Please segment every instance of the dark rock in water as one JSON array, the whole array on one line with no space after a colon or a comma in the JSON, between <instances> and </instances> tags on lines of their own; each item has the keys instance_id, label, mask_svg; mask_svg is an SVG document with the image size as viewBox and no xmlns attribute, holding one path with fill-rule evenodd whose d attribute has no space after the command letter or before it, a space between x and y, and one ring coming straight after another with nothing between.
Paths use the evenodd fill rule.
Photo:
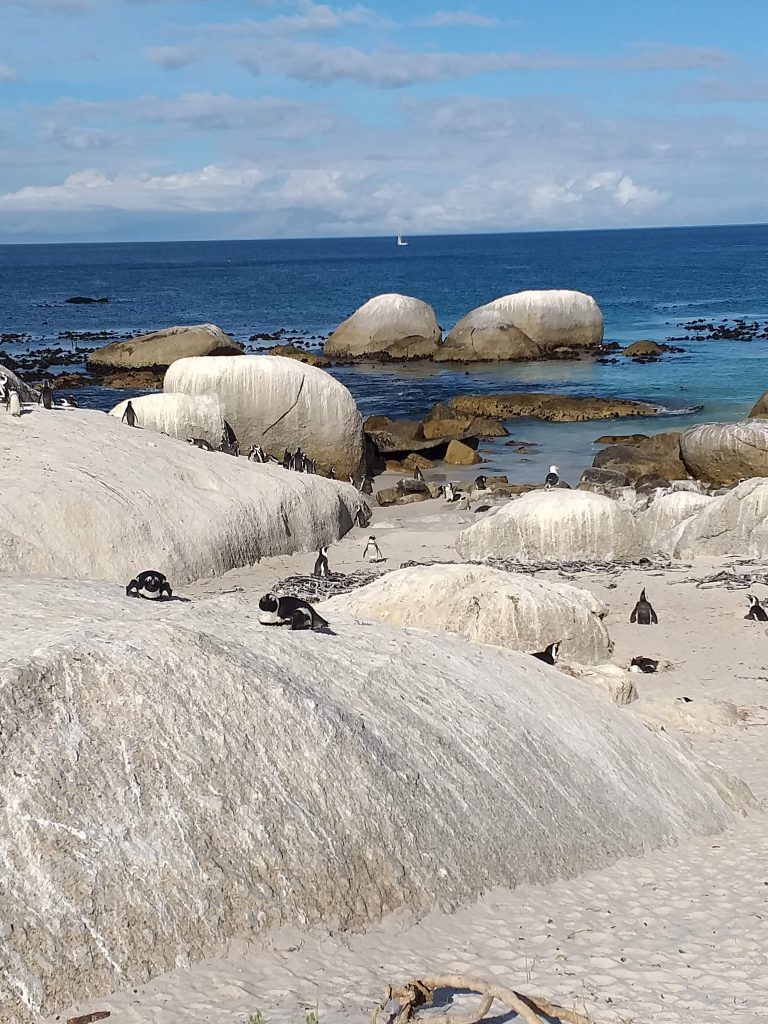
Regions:
<instances>
[{"instance_id":1,"label":"dark rock in water","mask_svg":"<svg viewBox=\"0 0 768 1024\"><path fill-rule=\"evenodd\" d=\"M668 480L683 480L688 478L688 473L680 455L680 434L676 432L667 432L650 437L636 445L619 444L610 446L598 452L593 462L593 468L610 469L625 473L633 485L641 477L651 474L655 474Z\"/></svg>"},{"instance_id":2,"label":"dark rock in water","mask_svg":"<svg viewBox=\"0 0 768 1024\"><path fill-rule=\"evenodd\" d=\"M83 305L92 304L106 304L110 302L110 298L106 297L95 298L84 296L74 296L64 300L68 304L79 304Z\"/></svg>"},{"instance_id":3,"label":"dark rock in water","mask_svg":"<svg viewBox=\"0 0 768 1024\"><path fill-rule=\"evenodd\" d=\"M707 321L702 318L678 323L677 326L682 328L689 333L683 338L672 338L668 340L731 340L748 341L768 339L768 322L748 321L742 317L732 321L724 320L717 324Z\"/></svg>"},{"instance_id":4,"label":"dark rock in water","mask_svg":"<svg viewBox=\"0 0 768 1024\"><path fill-rule=\"evenodd\" d=\"M521 393L477 395L461 395L451 398L447 404L454 414L475 416L507 420L518 417L532 418L553 422L576 422L637 416L658 415L659 408L648 403L614 398L568 395L553 393Z\"/></svg>"},{"instance_id":5,"label":"dark rock in water","mask_svg":"<svg viewBox=\"0 0 768 1024\"><path fill-rule=\"evenodd\" d=\"M641 434L630 434L628 435L603 435L598 438L592 443L606 445L620 444L627 445L636 445L649 439L649 435Z\"/></svg>"}]
</instances>

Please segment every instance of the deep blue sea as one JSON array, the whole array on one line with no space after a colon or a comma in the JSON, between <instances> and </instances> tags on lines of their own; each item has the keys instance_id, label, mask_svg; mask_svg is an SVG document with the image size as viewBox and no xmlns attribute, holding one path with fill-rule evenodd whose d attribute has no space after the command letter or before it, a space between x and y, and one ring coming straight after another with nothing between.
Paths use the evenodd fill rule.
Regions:
<instances>
[{"instance_id":1,"label":"deep blue sea","mask_svg":"<svg viewBox=\"0 0 768 1024\"><path fill-rule=\"evenodd\" d=\"M371 295L394 290L431 302L445 330L470 309L506 293L532 288L576 288L595 296L606 317L606 341L662 340L685 333L677 324L699 317L715 322L739 318L768 322L768 225L749 226L419 237L399 249L392 238L257 241L0 246L0 333L26 332L33 341L0 346L13 353L57 342L59 331L147 331L174 324L212 321L239 340L281 328L323 336ZM564 476L576 476L591 460L599 434L677 429L697 421L738 419L768 387L768 340L750 342L696 341L682 343L686 353L643 366L624 359L616 366L591 361L514 364L469 371L428 367L338 368L331 371L351 389L364 414L421 415L434 403L459 392L537 390L654 400L675 410L703 403L702 412L649 419L561 425L515 420L511 435L542 445L530 465L499 442L484 447L492 466L516 480L537 479L544 465L556 460ZM89 388L80 394L81 403L105 409L125 394ZM109 296L105 305L67 305L64 300L71 295Z\"/></svg>"}]
</instances>

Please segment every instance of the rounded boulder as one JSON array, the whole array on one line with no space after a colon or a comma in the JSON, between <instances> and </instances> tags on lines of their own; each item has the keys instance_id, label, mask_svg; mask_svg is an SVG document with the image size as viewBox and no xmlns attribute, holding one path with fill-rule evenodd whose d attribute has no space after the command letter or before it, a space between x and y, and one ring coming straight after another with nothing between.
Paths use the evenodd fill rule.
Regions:
<instances>
[{"instance_id":1,"label":"rounded boulder","mask_svg":"<svg viewBox=\"0 0 768 1024\"><path fill-rule=\"evenodd\" d=\"M515 558L525 561L570 560L621 560L635 557L639 550L637 525L628 510L612 499L586 491L557 489L549 491L532 491L505 505L493 516L471 526L459 534L456 541L456 550L464 559Z\"/></svg>"},{"instance_id":2,"label":"rounded boulder","mask_svg":"<svg viewBox=\"0 0 768 1024\"><path fill-rule=\"evenodd\" d=\"M317 460L319 472L326 473L333 467L340 478L360 472L364 459L363 419L349 390L324 370L278 356L245 355L237 357L209 357L177 360L166 372L164 384L165 392L192 395L214 395L218 397L224 417L233 429L244 451L257 442L270 454L280 458L287 447L293 452L298 446L311 458Z\"/></svg>"},{"instance_id":3,"label":"rounded boulder","mask_svg":"<svg viewBox=\"0 0 768 1024\"><path fill-rule=\"evenodd\" d=\"M215 448L221 444L224 431L224 419L219 399L214 395L194 396L170 393L158 393L130 399L138 427L161 433L177 439L198 438L206 440ZM124 399L110 411L110 415L122 420L128 402Z\"/></svg>"},{"instance_id":4,"label":"rounded boulder","mask_svg":"<svg viewBox=\"0 0 768 1024\"><path fill-rule=\"evenodd\" d=\"M455 564L445 564L407 568L388 573L368 585L322 603L322 614L329 619L339 614L402 626L414 626L434 632L456 633L472 641L529 653L541 651L554 641L562 641L561 656L586 664L597 664L609 658L612 647L603 619L608 609L591 593L563 583L536 580L526 575L509 573L486 566Z\"/></svg>"},{"instance_id":5,"label":"rounded boulder","mask_svg":"<svg viewBox=\"0 0 768 1024\"><path fill-rule=\"evenodd\" d=\"M140 369L163 370L180 358L200 356L234 355L242 353L242 346L236 342L219 327L213 324L206 323L192 326L176 326L163 329L122 342L115 342L96 350L88 355L87 362L92 372L105 372L112 369Z\"/></svg>"},{"instance_id":6,"label":"rounded boulder","mask_svg":"<svg viewBox=\"0 0 768 1024\"><path fill-rule=\"evenodd\" d=\"M757 477L768 477L768 422L763 419L754 419L733 423L713 423L694 426L681 435L680 446L682 460L692 476L716 486L731 485L745 479Z\"/></svg>"},{"instance_id":7,"label":"rounded boulder","mask_svg":"<svg viewBox=\"0 0 768 1024\"><path fill-rule=\"evenodd\" d=\"M360 358L373 357L378 359L403 360L432 358L438 350L442 333L431 305L414 297L393 293L372 297L338 326L325 343L324 354L330 357Z\"/></svg>"}]
</instances>

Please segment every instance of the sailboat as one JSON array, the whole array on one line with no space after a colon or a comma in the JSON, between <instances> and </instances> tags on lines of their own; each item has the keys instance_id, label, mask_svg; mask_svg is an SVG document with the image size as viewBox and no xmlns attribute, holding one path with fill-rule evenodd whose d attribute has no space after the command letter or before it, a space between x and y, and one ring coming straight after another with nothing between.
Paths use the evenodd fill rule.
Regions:
<instances>
[{"instance_id":1,"label":"sailboat","mask_svg":"<svg viewBox=\"0 0 768 1024\"><path fill-rule=\"evenodd\" d=\"M409 242L403 239L401 234L399 232L397 235L397 246L401 247L404 246L408 246Z\"/></svg>"}]
</instances>

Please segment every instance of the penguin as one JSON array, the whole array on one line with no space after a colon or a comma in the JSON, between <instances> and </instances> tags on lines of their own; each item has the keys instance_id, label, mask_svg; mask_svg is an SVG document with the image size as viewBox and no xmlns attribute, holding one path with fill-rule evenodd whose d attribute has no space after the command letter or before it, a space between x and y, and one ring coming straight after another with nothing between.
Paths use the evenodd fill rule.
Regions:
<instances>
[{"instance_id":1,"label":"penguin","mask_svg":"<svg viewBox=\"0 0 768 1024\"><path fill-rule=\"evenodd\" d=\"M295 453L292 457L290 468L299 473L304 471L305 456L300 447L298 447Z\"/></svg>"},{"instance_id":2,"label":"penguin","mask_svg":"<svg viewBox=\"0 0 768 1024\"><path fill-rule=\"evenodd\" d=\"M59 408L79 408L79 404L77 400L72 396L65 396L57 403L56 403Z\"/></svg>"},{"instance_id":3,"label":"penguin","mask_svg":"<svg viewBox=\"0 0 768 1024\"><path fill-rule=\"evenodd\" d=\"M48 410L52 409L53 405L53 393L50 387L47 383L44 383L40 394L39 404L42 404L45 409Z\"/></svg>"},{"instance_id":4,"label":"penguin","mask_svg":"<svg viewBox=\"0 0 768 1024\"><path fill-rule=\"evenodd\" d=\"M121 422L125 422L128 426L133 427L136 425L136 416L135 411L130 400L128 400L121 418Z\"/></svg>"},{"instance_id":5,"label":"penguin","mask_svg":"<svg viewBox=\"0 0 768 1024\"><path fill-rule=\"evenodd\" d=\"M655 673L658 670L659 661L647 657L639 656L633 658L630 665L630 671L637 673L639 672L647 674Z\"/></svg>"},{"instance_id":6,"label":"penguin","mask_svg":"<svg viewBox=\"0 0 768 1024\"><path fill-rule=\"evenodd\" d=\"M21 417L21 402L18 393L15 389L11 389L8 396L7 404L7 408L11 415L17 417Z\"/></svg>"},{"instance_id":7,"label":"penguin","mask_svg":"<svg viewBox=\"0 0 768 1024\"><path fill-rule=\"evenodd\" d=\"M7 405L8 399L8 376L0 373L0 403Z\"/></svg>"},{"instance_id":8,"label":"penguin","mask_svg":"<svg viewBox=\"0 0 768 1024\"><path fill-rule=\"evenodd\" d=\"M363 528L367 527L371 520L372 516L371 510L366 504L361 502L358 505L355 515L355 522L359 527Z\"/></svg>"},{"instance_id":9,"label":"penguin","mask_svg":"<svg viewBox=\"0 0 768 1024\"><path fill-rule=\"evenodd\" d=\"M747 598L750 603L750 607L744 618L753 621L759 621L763 622L768 621L768 614L761 604L759 600L755 595L747 594Z\"/></svg>"},{"instance_id":10,"label":"penguin","mask_svg":"<svg viewBox=\"0 0 768 1024\"><path fill-rule=\"evenodd\" d=\"M328 478L332 479L336 479L336 474L335 467L332 466L329 471L328 476Z\"/></svg>"},{"instance_id":11,"label":"penguin","mask_svg":"<svg viewBox=\"0 0 768 1024\"><path fill-rule=\"evenodd\" d=\"M561 645L561 641L557 641L548 645L543 651L532 653L531 656L549 665L554 665L558 662L559 650Z\"/></svg>"},{"instance_id":12,"label":"penguin","mask_svg":"<svg viewBox=\"0 0 768 1024\"><path fill-rule=\"evenodd\" d=\"M420 482L424 482L424 476L419 466L417 464L414 469L413 479Z\"/></svg>"},{"instance_id":13,"label":"penguin","mask_svg":"<svg viewBox=\"0 0 768 1024\"><path fill-rule=\"evenodd\" d=\"M305 470L307 474L316 475L316 468L317 470L316 460L312 459L305 459Z\"/></svg>"},{"instance_id":14,"label":"penguin","mask_svg":"<svg viewBox=\"0 0 768 1024\"><path fill-rule=\"evenodd\" d=\"M214 451L213 447L206 439L190 437L186 439L187 443L193 446L206 451Z\"/></svg>"},{"instance_id":15,"label":"penguin","mask_svg":"<svg viewBox=\"0 0 768 1024\"><path fill-rule=\"evenodd\" d=\"M471 500L468 494L459 498L457 505L457 509L461 511L471 511Z\"/></svg>"},{"instance_id":16,"label":"penguin","mask_svg":"<svg viewBox=\"0 0 768 1024\"><path fill-rule=\"evenodd\" d=\"M330 574L328 557L327 556L328 548L324 546L320 548L320 549L312 571L312 576L320 578L327 578Z\"/></svg>"},{"instance_id":17,"label":"penguin","mask_svg":"<svg viewBox=\"0 0 768 1024\"><path fill-rule=\"evenodd\" d=\"M456 494L452 482L447 482L444 488L444 496L447 502L451 503L457 500L458 495Z\"/></svg>"},{"instance_id":18,"label":"penguin","mask_svg":"<svg viewBox=\"0 0 768 1024\"><path fill-rule=\"evenodd\" d=\"M314 630L328 628L329 624L310 604L293 596L285 596L277 597L269 592L259 600L259 623L266 625L282 625L291 623L293 629L298 627L293 625L295 614L299 611L305 617L309 617L309 626L301 626L297 628L310 628Z\"/></svg>"},{"instance_id":19,"label":"penguin","mask_svg":"<svg viewBox=\"0 0 768 1024\"><path fill-rule=\"evenodd\" d=\"M556 488L559 482L559 471L557 465L551 465L545 478L544 489L547 491L553 488Z\"/></svg>"},{"instance_id":20,"label":"penguin","mask_svg":"<svg viewBox=\"0 0 768 1024\"><path fill-rule=\"evenodd\" d=\"M369 476L364 476L360 489L363 494L369 495L373 494L373 478Z\"/></svg>"},{"instance_id":21,"label":"penguin","mask_svg":"<svg viewBox=\"0 0 768 1024\"><path fill-rule=\"evenodd\" d=\"M362 557L372 563L380 562L384 560L383 556L377 542L375 535L371 534L368 538L364 549Z\"/></svg>"},{"instance_id":22,"label":"penguin","mask_svg":"<svg viewBox=\"0 0 768 1024\"><path fill-rule=\"evenodd\" d=\"M138 574L136 578L131 580L126 587L126 596L140 597L151 600L158 600L169 599L173 596L171 588L164 574L154 570L148 570Z\"/></svg>"},{"instance_id":23,"label":"penguin","mask_svg":"<svg viewBox=\"0 0 768 1024\"><path fill-rule=\"evenodd\" d=\"M635 624L635 623L644 625L657 624L658 620L657 614L646 597L646 591L643 589L630 617L630 623Z\"/></svg>"},{"instance_id":24,"label":"penguin","mask_svg":"<svg viewBox=\"0 0 768 1024\"><path fill-rule=\"evenodd\" d=\"M283 456L282 465L284 469L288 470L291 466L292 457L290 451L286 448Z\"/></svg>"},{"instance_id":25,"label":"penguin","mask_svg":"<svg viewBox=\"0 0 768 1024\"><path fill-rule=\"evenodd\" d=\"M480 475L474 480L474 485L477 489L484 490L487 488L487 479L485 475Z\"/></svg>"},{"instance_id":26,"label":"penguin","mask_svg":"<svg viewBox=\"0 0 768 1024\"><path fill-rule=\"evenodd\" d=\"M222 438L219 451L223 453L232 455L236 457L239 455L239 442L232 428L225 419L223 423Z\"/></svg>"},{"instance_id":27,"label":"penguin","mask_svg":"<svg viewBox=\"0 0 768 1024\"><path fill-rule=\"evenodd\" d=\"M267 460L264 452L260 445L254 444L251 448L248 455L248 460L260 463L265 463Z\"/></svg>"}]
</instances>

